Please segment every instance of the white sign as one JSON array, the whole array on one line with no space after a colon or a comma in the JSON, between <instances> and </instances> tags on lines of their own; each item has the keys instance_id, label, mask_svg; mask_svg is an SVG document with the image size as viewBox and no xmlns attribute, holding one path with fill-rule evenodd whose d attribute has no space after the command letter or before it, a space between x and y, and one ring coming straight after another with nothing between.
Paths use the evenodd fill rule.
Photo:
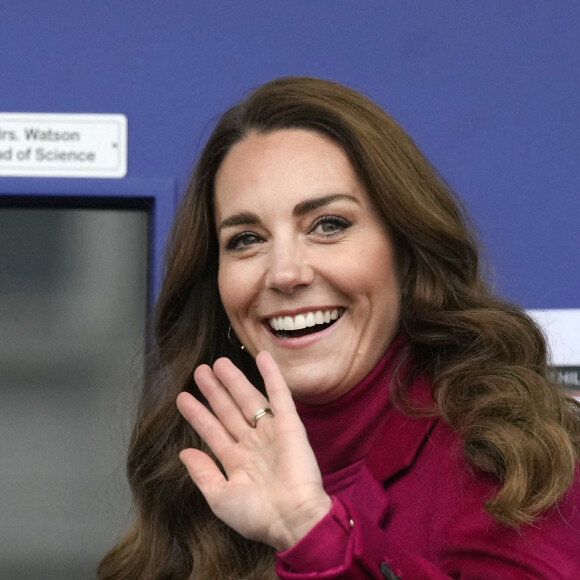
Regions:
<instances>
[{"instance_id":1,"label":"white sign","mask_svg":"<svg viewBox=\"0 0 580 580\"><path fill-rule=\"evenodd\" d=\"M571 367L580 367L580 309L548 309L546 310L529 310L528 312L544 330L548 338L551 353L552 363L554 366Z\"/></svg>"},{"instance_id":2,"label":"white sign","mask_svg":"<svg viewBox=\"0 0 580 580\"><path fill-rule=\"evenodd\" d=\"M96 178L123 178L127 172L127 117L119 114L43 114L21 113L0 113L0 176L31 177L73 177Z\"/></svg>"}]
</instances>

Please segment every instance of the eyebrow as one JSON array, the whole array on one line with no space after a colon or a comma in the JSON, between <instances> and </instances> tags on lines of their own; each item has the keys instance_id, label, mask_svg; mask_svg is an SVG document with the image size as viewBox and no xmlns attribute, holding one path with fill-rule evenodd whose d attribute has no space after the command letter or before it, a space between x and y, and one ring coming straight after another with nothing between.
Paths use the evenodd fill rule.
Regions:
<instances>
[{"instance_id":1,"label":"eyebrow","mask_svg":"<svg viewBox=\"0 0 580 580\"><path fill-rule=\"evenodd\" d=\"M235 214L223 220L219 225L217 229L218 235L224 228L233 227L241 225L257 225L260 223L260 219L256 214L248 212L240 212L242 213Z\"/></svg>"},{"instance_id":2,"label":"eyebrow","mask_svg":"<svg viewBox=\"0 0 580 580\"><path fill-rule=\"evenodd\" d=\"M351 195L338 193L320 197L309 199L299 203L294 208L293 213L294 217L301 217L321 207L325 206L342 199L346 199L354 202L358 204L358 200Z\"/></svg>"},{"instance_id":3,"label":"eyebrow","mask_svg":"<svg viewBox=\"0 0 580 580\"><path fill-rule=\"evenodd\" d=\"M301 217L321 207L323 207L339 200L345 199L359 204L358 199L350 195L337 193L325 196L305 200L299 203L293 208L293 217ZM250 212L241 212L224 219L219 225L217 229L218 236L223 229L242 225L260 225L260 219L257 214Z\"/></svg>"}]
</instances>

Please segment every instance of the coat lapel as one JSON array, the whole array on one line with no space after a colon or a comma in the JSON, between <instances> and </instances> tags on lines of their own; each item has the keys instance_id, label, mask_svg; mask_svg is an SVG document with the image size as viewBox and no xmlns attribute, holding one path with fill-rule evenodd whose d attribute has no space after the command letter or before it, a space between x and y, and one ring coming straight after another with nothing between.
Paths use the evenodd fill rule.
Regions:
<instances>
[{"instance_id":1,"label":"coat lapel","mask_svg":"<svg viewBox=\"0 0 580 580\"><path fill-rule=\"evenodd\" d=\"M415 458L426 441L439 418L434 416L428 417L412 417L405 415L391 405L387 414L384 427L380 435L369 451L366 460L366 465L377 480L384 483L389 479L411 466ZM430 397L430 390L426 381L419 379L412 386L409 393L411 401L418 404L419 408L428 408Z\"/></svg>"}]
</instances>

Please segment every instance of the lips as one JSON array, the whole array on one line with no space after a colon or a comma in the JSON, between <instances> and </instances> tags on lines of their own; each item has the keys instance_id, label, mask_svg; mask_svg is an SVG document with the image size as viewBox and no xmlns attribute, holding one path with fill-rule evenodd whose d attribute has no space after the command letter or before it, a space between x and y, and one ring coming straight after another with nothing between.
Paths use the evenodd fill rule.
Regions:
<instances>
[{"instance_id":1,"label":"lips","mask_svg":"<svg viewBox=\"0 0 580 580\"><path fill-rule=\"evenodd\" d=\"M344 308L333 308L335 309L316 310L305 312L292 316L286 315L287 316L270 317L267 321L273 333L279 338L291 338L319 332L331 325L341 317L345 310Z\"/></svg>"}]
</instances>

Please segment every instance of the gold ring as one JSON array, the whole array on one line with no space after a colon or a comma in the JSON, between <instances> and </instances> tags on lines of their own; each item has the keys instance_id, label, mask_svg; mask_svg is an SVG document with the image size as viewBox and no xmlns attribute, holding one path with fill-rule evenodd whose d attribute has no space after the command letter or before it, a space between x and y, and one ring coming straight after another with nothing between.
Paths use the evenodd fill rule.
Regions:
<instances>
[{"instance_id":1,"label":"gold ring","mask_svg":"<svg viewBox=\"0 0 580 580\"><path fill-rule=\"evenodd\" d=\"M273 415L271 408L267 407L265 408L261 408L259 409L255 412L250 420L250 424L251 424L253 428L255 428L257 424L258 420L268 414Z\"/></svg>"}]
</instances>

